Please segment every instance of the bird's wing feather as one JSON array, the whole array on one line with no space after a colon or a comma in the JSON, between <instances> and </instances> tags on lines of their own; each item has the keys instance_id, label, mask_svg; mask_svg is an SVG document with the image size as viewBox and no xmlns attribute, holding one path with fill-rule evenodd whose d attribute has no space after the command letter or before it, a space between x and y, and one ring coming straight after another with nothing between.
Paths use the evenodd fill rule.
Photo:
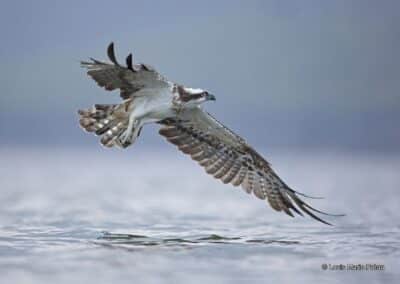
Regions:
<instances>
[{"instance_id":1,"label":"bird's wing feather","mask_svg":"<svg viewBox=\"0 0 400 284\"><path fill-rule=\"evenodd\" d=\"M321 222L326 224L330 224L317 216L313 212L331 215L315 209L299 198L300 193L289 188L272 169L268 162L239 136L219 122L208 113L198 108L190 110L185 110L177 119L167 119L160 122L163 125L159 132L163 136L170 142L175 145L184 153L190 155L192 159L198 162L201 166L205 168L206 172L221 180L225 184L230 183L236 186L240 185L248 194L252 193L260 199L267 199L272 208L278 211L283 211L287 214L293 217L292 211L300 215L304 213Z\"/></svg>"},{"instance_id":2,"label":"bird's wing feather","mask_svg":"<svg viewBox=\"0 0 400 284\"><path fill-rule=\"evenodd\" d=\"M153 68L145 64L133 64L131 53L126 59L126 68L118 63L115 56L113 43L111 43L107 49L108 56L112 63L103 62L92 58L89 62L84 61L80 62L82 66L88 69L87 74L95 80L99 86L103 87L107 90L111 91L116 89L120 89L120 95L124 100L139 94L139 91L146 88L152 89L161 88L165 88L169 86L168 81Z\"/></svg>"}]
</instances>

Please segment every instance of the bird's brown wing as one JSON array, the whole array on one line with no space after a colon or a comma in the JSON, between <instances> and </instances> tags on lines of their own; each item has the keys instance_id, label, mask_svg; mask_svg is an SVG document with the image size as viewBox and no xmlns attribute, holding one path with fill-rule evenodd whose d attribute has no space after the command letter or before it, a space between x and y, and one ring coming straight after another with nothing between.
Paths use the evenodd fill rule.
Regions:
<instances>
[{"instance_id":1,"label":"bird's brown wing","mask_svg":"<svg viewBox=\"0 0 400 284\"><path fill-rule=\"evenodd\" d=\"M113 42L108 46L107 53L111 63L104 62L91 58L91 62L82 61L81 65L88 69L87 74L95 80L99 86L103 87L107 90L112 91L116 89L120 89L120 94L123 99L131 98L141 90L145 88L151 89L164 88L168 87L168 81L154 69L148 65L144 64L133 64L132 53L126 59L126 66L120 65L116 59Z\"/></svg>"},{"instance_id":2,"label":"bird's brown wing","mask_svg":"<svg viewBox=\"0 0 400 284\"><path fill-rule=\"evenodd\" d=\"M327 224L331 224L316 216L314 212L331 215L320 211L312 207L299 198L299 195L305 195L293 190L286 185L272 169L268 162L239 136L220 123L208 113L198 108L191 110L184 111L177 119L167 119L159 123L163 125L159 132L163 136L170 142L176 145L180 151L191 156L191 158L199 163L205 169L207 173L222 181L224 184L230 183L235 186L240 186L248 193L254 193L254 195L263 200L267 199L271 207L277 211L283 211L287 214L293 217L292 211L300 215L304 213L321 222Z\"/></svg>"}]
</instances>

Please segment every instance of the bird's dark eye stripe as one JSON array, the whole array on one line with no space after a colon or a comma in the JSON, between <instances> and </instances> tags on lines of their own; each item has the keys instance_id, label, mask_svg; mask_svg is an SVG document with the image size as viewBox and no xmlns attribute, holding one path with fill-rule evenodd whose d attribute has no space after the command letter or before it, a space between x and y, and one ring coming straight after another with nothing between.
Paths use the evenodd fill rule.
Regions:
<instances>
[{"instance_id":1,"label":"bird's dark eye stripe","mask_svg":"<svg viewBox=\"0 0 400 284\"><path fill-rule=\"evenodd\" d=\"M198 99L204 96L203 95L202 93L200 94L195 94L190 96L191 99L196 100L194 99Z\"/></svg>"}]
</instances>

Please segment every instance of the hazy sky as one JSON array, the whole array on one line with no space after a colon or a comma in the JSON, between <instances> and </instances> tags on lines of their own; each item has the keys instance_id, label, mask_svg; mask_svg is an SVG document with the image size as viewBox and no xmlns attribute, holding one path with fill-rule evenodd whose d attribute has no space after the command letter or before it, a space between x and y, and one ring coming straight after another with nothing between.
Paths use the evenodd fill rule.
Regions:
<instances>
[{"instance_id":1,"label":"hazy sky","mask_svg":"<svg viewBox=\"0 0 400 284\"><path fill-rule=\"evenodd\" d=\"M119 94L106 92L96 86L79 66L79 60L91 57L102 59L106 57L105 50L110 41L115 41L117 55L122 59L132 51L136 60L151 64L171 80L191 86L207 89L216 95L218 101L207 105L207 109L223 122L257 146L268 147L278 146L363 149L372 150L400 150L400 93L400 2L396 1L146 1L47 1L2 1L0 9L0 59L2 63L0 70L0 144L97 145L98 139L82 132L77 125L76 110L96 103L119 102ZM154 126L144 131L142 144L159 144Z\"/></svg>"}]
</instances>

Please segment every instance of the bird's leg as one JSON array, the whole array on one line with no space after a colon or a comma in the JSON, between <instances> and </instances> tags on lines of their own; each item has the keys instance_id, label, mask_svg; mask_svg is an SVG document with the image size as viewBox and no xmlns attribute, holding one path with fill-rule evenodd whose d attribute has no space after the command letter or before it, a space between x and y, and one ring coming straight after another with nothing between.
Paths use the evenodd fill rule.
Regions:
<instances>
[{"instance_id":1,"label":"bird's leg","mask_svg":"<svg viewBox=\"0 0 400 284\"><path fill-rule=\"evenodd\" d=\"M137 127L136 126L137 122L136 118L132 112L129 117L128 125L127 128L121 136L121 140L122 144L127 144L132 137L132 135L134 131Z\"/></svg>"},{"instance_id":2,"label":"bird's leg","mask_svg":"<svg viewBox=\"0 0 400 284\"><path fill-rule=\"evenodd\" d=\"M139 132L143 125L141 121L142 120L136 120L135 123L135 127L134 125L133 131L131 135L130 139L129 139L131 144L134 143L139 134Z\"/></svg>"}]
</instances>

